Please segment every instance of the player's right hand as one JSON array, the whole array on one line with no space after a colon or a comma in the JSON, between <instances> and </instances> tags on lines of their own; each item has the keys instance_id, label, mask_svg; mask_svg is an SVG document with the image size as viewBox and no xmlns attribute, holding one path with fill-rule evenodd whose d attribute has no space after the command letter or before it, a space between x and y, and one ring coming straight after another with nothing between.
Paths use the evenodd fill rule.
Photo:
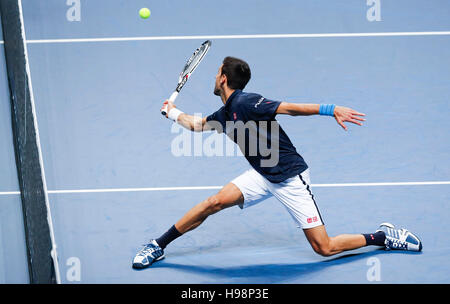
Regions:
<instances>
[{"instance_id":1,"label":"player's right hand","mask_svg":"<svg viewBox=\"0 0 450 304\"><path fill-rule=\"evenodd\" d=\"M176 107L173 102L169 101L170 100L165 100L161 108L161 112L167 105L166 116L165 114L166 118L168 118L168 114L172 108L176 108Z\"/></svg>"}]
</instances>

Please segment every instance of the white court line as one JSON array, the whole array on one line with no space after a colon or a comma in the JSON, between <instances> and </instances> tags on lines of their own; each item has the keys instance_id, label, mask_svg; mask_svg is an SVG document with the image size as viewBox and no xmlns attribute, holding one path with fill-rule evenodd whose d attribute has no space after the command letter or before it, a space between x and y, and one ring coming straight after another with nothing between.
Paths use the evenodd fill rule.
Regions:
<instances>
[{"instance_id":1,"label":"white court line","mask_svg":"<svg viewBox=\"0 0 450 304\"><path fill-rule=\"evenodd\" d=\"M404 36L443 36L450 35L450 31L425 31L423 32L388 32L366 33L324 33L302 34L265 34L243 35L204 35L182 36L155 36L133 37L120 37L98 38L85 38L63 39L45 39L27 40L27 44L59 43L69 43L92 42L111 42L134 41L168 40L195 40L200 39L204 40L227 39L269 39L292 38L332 38L355 37L381 37Z\"/></svg>"},{"instance_id":2,"label":"white court line","mask_svg":"<svg viewBox=\"0 0 450 304\"><path fill-rule=\"evenodd\" d=\"M64 194L87 193L96 193L119 192L138 192L161 191L169 191L192 190L219 190L224 186L197 186L195 187L164 187L142 188L128 188L106 189L95 189L73 190L49 190L49 194ZM329 184L311 184L311 187L356 187L379 186L411 186L434 185L450 185L450 181L432 181L430 182L396 182L374 183L351 183Z\"/></svg>"},{"instance_id":3,"label":"white court line","mask_svg":"<svg viewBox=\"0 0 450 304\"><path fill-rule=\"evenodd\" d=\"M224 186L196 186L194 187L163 187L141 188L126 188L104 189L91 189L69 190L52 190L48 192L51 194L66 194L87 193L97 193L120 192L137 192L160 191L169 191L192 190L211 190L220 189Z\"/></svg>"},{"instance_id":4,"label":"white court line","mask_svg":"<svg viewBox=\"0 0 450 304\"><path fill-rule=\"evenodd\" d=\"M0 196L15 195L20 195L20 191L9 191L5 192L0 192Z\"/></svg>"},{"instance_id":5,"label":"white court line","mask_svg":"<svg viewBox=\"0 0 450 304\"><path fill-rule=\"evenodd\" d=\"M431 181L429 182L390 182L368 183L350 183L322 184L311 184L311 187L358 187L379 186L413 186L434 185L450 185L450 181Z\"/></svg>"},{"instance_id":6,"label":"white court line","mask_svg":"<svg viewBox=\"0 0 450 304\"><path fill-rule=\"evenodd\" d=\"M162 191L172 191L195 190L217 190L222 188L224 186L194 186L190 187L162 187L140 188L121 188L99 189L90 189L68 190L48 190L48 194L66 194L89 193L100 193L123 192L139 192ZM414 186L437 185L450 185L450 181L430 181L428 182L389 182L367 183L345 183L323 184L311 184L311 187L319 188L320 187L326 188L327 187L362 187L385 186ZM0 195L18 195L21 193L17 191L12 191L8 192L0 192Z\"/></svg>"}]
</instances>

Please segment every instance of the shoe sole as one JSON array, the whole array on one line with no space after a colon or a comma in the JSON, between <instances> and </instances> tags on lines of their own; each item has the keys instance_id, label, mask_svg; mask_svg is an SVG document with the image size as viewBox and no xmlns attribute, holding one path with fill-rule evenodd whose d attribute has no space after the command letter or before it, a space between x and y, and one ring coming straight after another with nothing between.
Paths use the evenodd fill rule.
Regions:
<instances>
[{"instance_id":1,"label":"shoe sole","mask_svg":"<svg viewBox=\"0 0 450 304\"><path fill-rule=\"evenodd\" d=\"M144 269L152 265L152 264L165 258L165 255L162 255L162 256L154 260L150 263L148 265L144 265L135 263L132 264L132 268L137 269Z\"/></svg>"}]
</instances>

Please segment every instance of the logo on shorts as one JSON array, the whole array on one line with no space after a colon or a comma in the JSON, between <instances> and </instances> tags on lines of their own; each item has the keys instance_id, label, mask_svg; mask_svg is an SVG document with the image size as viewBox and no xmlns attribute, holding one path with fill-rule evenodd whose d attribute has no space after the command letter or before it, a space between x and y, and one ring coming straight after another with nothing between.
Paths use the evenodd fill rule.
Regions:
<instances>
[{"instance_id":1,"label":"logo on shorts","mask_svg":"<svg viewBox=\"0 0 450 304\"><path fill-rule=\"evenodd\" d=\"M311 218L307 218L307 222L309 223L316 222L318 221L317 216L315 216Z\"/></svg>"}]
</instances>

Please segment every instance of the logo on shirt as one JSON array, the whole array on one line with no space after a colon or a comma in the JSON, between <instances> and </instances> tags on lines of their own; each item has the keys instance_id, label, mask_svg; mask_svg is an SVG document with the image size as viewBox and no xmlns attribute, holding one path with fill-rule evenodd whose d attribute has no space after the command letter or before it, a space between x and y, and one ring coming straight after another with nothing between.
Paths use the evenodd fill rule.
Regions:
<instances>
[{"instance_id":1,"label":"logo on shirt","mask_svg":"<svg viewBox=\"0 0 450 304\"><path fill-rule=\"evenodd\" d=\"M237 115L234 111L233 115L233 119L236 120L237 120Z\"/></svg>"},{"instance_id":2,"label":"logo on shirt","mask_svg":"<svg viewBox=\"0 0 450 304\"><path fill-rule=\"evenodd\" d=\"M261 104L264 99L264 97L261 97L255 105L254 107L256 108Z\"/></svg>"}]
</instances>

